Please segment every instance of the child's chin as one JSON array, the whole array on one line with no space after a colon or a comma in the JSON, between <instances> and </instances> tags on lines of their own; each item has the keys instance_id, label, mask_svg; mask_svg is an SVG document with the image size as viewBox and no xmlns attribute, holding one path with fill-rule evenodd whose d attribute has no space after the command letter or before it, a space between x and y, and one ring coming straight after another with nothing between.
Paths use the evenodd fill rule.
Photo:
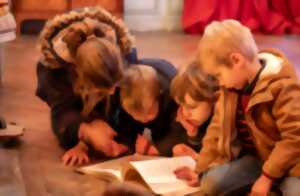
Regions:
<instances>
[{"instance_id":1,"label":"child's chin","mask_svg":"<svg viewBox=\"0 0 300 196\"><path fill-rule=\"evenodd\" d=\"M197 127L201 124L200 123L196 121L192 120L187 120L192 126Z\"/></svg>"}]
</instances>

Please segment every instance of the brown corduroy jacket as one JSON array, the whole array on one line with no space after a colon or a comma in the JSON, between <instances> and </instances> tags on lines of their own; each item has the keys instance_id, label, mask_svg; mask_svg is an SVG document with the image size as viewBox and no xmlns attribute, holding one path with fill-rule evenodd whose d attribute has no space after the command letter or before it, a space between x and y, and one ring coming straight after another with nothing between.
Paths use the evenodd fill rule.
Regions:
<instances>
[{"instance_id":1,"label":"brown corduroy jacket","mask_svg":"<svg viewBox=\"0 0 300 196\"><path fill-rule=\"evenodd\" d=\"M259 58L265 61L266 65L260 76L252 93L245 114L245 118L253 137L256 148L260 157L264 161L263 168L264 173L272 177L277 178L287 175L294 176L300 176L300 86L295 71L284 55L273 49L260 51ZM241 147L236 138L235 120L237 107L238 93L224 89L221 89L215 108L215 112L211 123L203 140L203 147L199 154L197 162L196 171L200 173L214 166L234 160L238 156Z\"/></svg>"}]
</instances>

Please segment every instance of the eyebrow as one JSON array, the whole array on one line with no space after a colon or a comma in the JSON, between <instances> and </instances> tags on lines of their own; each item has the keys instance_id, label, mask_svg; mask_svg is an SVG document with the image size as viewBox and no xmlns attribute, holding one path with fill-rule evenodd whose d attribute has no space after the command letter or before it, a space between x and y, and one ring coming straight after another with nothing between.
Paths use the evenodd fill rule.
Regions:
<instances>
[{"instance_id":1,"label":"eyebrow","mask_svg":"<svg viewBox=\"0 0 300 196\"><path fill-rule=\"evenodd\" d=\"M214 73L215 77L219 77L221 75L220 72L216 72Z\"/></svg>"},{"instance_id":2,"label":"eyebrow","mask_svg":"<svg viewBox=\"0 0 300 196\"><path fill-rule=\"evenodd\" d=\"M184 103L184 106L189 108L193 108L196 107L197 104L196 103L190 104Z\"/></svg>"}]
</instances>

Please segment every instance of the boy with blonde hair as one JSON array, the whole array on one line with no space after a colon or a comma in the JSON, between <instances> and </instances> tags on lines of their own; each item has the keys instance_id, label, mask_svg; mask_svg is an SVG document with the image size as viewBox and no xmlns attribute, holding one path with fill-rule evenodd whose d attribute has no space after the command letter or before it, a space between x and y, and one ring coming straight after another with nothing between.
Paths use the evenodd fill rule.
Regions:
<instances>
[{"instance_id":1,"label":"boy with blonde hair","mask_svg":"<svg viewBox=\"0 0 300 196\"><path fill-rule=\"evenodd\" d=\"M275 49L264 50L259 52L250 31L238 22L231 20L226 20L221 22L214 22L207 27L200 42L198 56L204 70L218 79L221 88L220 95L216 104L213 118L203 142L203 147L199 155L195 172L189 168L180 168L175 171L178 178L186 179L190 185L197 185L201 180L201 192L206 195L231 195L236 190L246 187L251 187L250 196L261 195L266 196L274 184L280 189L284 196L300 195L300 107L299 103L300 97L300 86L294 70L292 66L284 55Z\"/></svg>"},{"instance_id":2,"label":"boy with blonde hair","mask_svg":"<svg viewBox=\"0 0 300 196\"><path fill-rule=\"evenodd\" d=\"M152 59L142 59L139 64L132 64L125 72L119 85L120 93L120 107L116 111L110 123L119 136L118 142L124 144L139 154L152 155L171 155L172 146L168 145L169 141L173 138L169 138L171 130L171 125L174 120L175 113L177 108L176 104L169 95L169 90L170 82L176 73L175 67L167 61Z\"/></svg>"}]
</instances>

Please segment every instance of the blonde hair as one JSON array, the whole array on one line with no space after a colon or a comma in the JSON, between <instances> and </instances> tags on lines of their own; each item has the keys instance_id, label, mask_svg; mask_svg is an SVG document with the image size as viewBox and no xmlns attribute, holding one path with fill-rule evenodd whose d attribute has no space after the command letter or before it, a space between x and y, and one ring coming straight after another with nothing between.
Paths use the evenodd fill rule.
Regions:
<instances>
[{"instance_id":1,"label":"blonde hair","mask_svg":"<svg viewBox=\"0 0 300 196\"><path fill-rule=\"evenodd\" d=\"M207 75L202 72L199 67L197 63L194 62L184 67L181 67L177 74L173 79L171 83L170 92L171 90L171 95L175 101L179 104L185 104L185 95L189 95L193 100L198 101L212 102L215 100L214 91L216 90L217 86L214 79Z\"/></svg>"},{"instance_id":2,"label":"blonde hair","mask_svg":"<svg viewBox=\"0 0 300 196\"><path fill-rule=\"evenodd\" d=\"M120 85L121 89L121 101L123 105L126 101L126 105L129 110L133 111L142 112L146 109L144 104L145 98L149 98L155 100L159 98L161 87L159 77L157 71L153 68L149 66L143 65L133 65L128 69L126 70L123 77Z\"/></svg>"},{"instance_id":3,"label":"blonde hair","mask_svg":"<svg viewBox=\"0 0 300 196\"><path fill-rule=\"evenodd\" d=\"M76 51L75 56L76 64L75 68L76 76L73 87L75 93L81 96L84 106L82 113L83 115L87 115L99 101L105 97L109 98L106 101L105 113L108 114L110 100L108 94L121 79L123 74L123 64L121 58L120 52L116 46L116 45L105 39L93 37L88 39L81 44ZM97 89L98 92L95 94L92 89Z\"/></svg>"},{"instance_id":4,"label":"blonde hair","mask_svg":"<svg viewBox=\"0 0 300 196\"><path fill-rule=\"evenodd\" d=\"M226 20L219 22L220 21L213 22L206 27L203 35L200 41L198 53L200 61L204 62L207 58L213 61L213 63L221 63L226 65L230 65L231 63L229 58L231 53L236 52L241 53L248 61L253 62L257 59L258 49L254 39L249 29L241 24L237 21L233 20Z\"/></svg>"},{"instance_id":5,"label":"blonde hair","mask_svg":"<svg viewBox=\"0 0 300 196\"><path fill-rule=\"evenodd\" d=\"M123 73L123 64L118 49L113 44L108 41L104 39L96 38L90 38L80 45L76 53L76 60L77 64L75 68L77 76L77 82L82 85L90 85L99 89L109 89L113 87L122 77ZM79 92L83 89L75 89L75 91ZM78 88L84 88L79 86Z\"/></svg>"}]
</instances>

